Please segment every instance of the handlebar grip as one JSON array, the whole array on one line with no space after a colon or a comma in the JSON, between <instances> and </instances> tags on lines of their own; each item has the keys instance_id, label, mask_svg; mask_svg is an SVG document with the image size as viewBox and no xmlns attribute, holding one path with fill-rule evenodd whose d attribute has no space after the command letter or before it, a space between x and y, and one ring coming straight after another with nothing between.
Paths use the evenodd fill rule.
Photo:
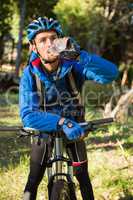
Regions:
<instances>
[{"instance_id":1,"label":"handlebar grip","mask_svg":"<svg viewBox=\"0 0 133 200\"><path fill-rule=\"evenodd\" d=\"M100 119L86 122L82 122L78 124L81 126L85 126L90 124L93 125L100 125L108 123L110 123L114 122L114 119L112 118L103 118L105 119Z\"/></svg>"},{"instance_id":2,"label":"handlebar grip","mask_svg":"<svg viewBox=\"0 0 133 200\"><path fill-rule=\"evenodd\" d=\"M112 118L103 118L105 119L100 119L88 122L91 123L93 125L100 125L108 123L111 123L115 120Z\"/></svg>"},{"instance_id":3,"label":"handlebar grip","mask_svg":"<svg viewBox=\"0 0 133 200\"><path fill-rule=\"evenodd\" d=\"M111 123L115 120L112 118L103 118L105 119L101 119L85 122L79 123L79 125L83 128L85 132L92 131L96 130L98 127L98 126L110 123Z\"/></svg>"}]
</instances>

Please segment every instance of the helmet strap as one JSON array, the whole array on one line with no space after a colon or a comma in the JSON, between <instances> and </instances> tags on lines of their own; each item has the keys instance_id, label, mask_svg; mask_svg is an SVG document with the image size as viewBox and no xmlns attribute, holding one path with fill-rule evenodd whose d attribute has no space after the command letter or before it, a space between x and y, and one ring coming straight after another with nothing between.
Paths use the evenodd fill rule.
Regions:
<instances>
[{"instance_id":1,"label":"helmet strap","mask_svg":"<svg viewBox=\"0 0 133 200\"><path fill-rule=\"evenodd\" d=\"M36 52L41 60L42 64L45 65L45 62L46 64L44 57L43 59L39 52L35 41L34 39L33 41L34 46L35 44Z\"/></svg>"}]
</instances>

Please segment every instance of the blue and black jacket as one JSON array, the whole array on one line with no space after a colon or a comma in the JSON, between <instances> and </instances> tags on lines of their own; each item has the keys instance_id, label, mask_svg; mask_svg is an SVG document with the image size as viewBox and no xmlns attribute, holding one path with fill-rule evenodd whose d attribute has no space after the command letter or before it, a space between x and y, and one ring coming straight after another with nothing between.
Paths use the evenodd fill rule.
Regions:
<instances>
[{"instance_id":1,"label":"blue and black jacket","mask_svg":"<svg viewBox=\"0 0 133 200\"><path fill-rule=\"evenodd\" d=\"M24 126L34 128L43 131L49 132L56 131L58 126L58 122L63 115L64 110L67 111L67 117L74 119L72 115L74 107L71 94L69 90L67 79L68 75L71 71L74 71L77 87L80 92L83 85L86 80L91 80L98 83L102 84L106 84L111 82L116 79L118 75L118 71L116 65L96 55L90 54L85 51L81 51L80 56L80 60L76 61L61 60L58 71L53 73L47 73L43 68L40 59L36 53L32 52L28 66L24 69L23 74L21 78L19 92L19 97L20 115ZM34 75L38 76L38 77L44 86L45 90L44 94L45 104L45 111L40 110L40 96L37 91L36 81Z\"/></svg>"}]
</instances>

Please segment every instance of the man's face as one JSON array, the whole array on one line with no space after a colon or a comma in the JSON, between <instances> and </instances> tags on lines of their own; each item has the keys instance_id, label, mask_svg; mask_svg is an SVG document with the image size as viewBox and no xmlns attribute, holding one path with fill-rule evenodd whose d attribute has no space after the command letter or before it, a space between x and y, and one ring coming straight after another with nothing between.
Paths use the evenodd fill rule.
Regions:
<instances>
[{"instance_id":1,"label":"man's face","mask_svg":"<svg viewBox=\"0 0 133 200\"><path fill-rule=\"evenodd\" d=\"M45 64L45 66L49 72L53 71L57 68L57 64L59 60L59 57L56 55L49 53L48 50L51 46L52 45L54 40L59 37L58 36L57 33L53 30L49 30L51 31L45 31L37 34L34 40L33 46L33 50L40 54L41 57L46 60L47 64Z\"/></svg>"}]
</instances>

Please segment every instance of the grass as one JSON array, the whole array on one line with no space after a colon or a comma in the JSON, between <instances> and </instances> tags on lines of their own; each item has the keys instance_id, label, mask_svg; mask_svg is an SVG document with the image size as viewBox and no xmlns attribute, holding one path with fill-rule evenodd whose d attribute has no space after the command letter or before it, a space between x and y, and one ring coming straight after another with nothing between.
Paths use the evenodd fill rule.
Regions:
<instances>
[{"instance_id":1,"label":"grass","mask_svg":"<svg viewBox=\"0 0 133 200\"><path fill-rule=\"evenodd\" d=\"M119 200L126 199L128 200L133 199L133 172L132 174L133 168L133 148L132 150L133 142L133 137L132 132L133 128L129 124L125 126L125 125L112 124L104 131L98 131L94 134L91 134L89 138L86 140L88 152L88 156L90 165L90 173L92 178L92 182L97 200L102 200L106 199L111 200Z\"/></svg>"},{"instance_id":2,"label":"grass","mask_svg":"<svg viewBox=\"0 0 133 200\"><path fill-rule=\"evenodd\" d=\"M132 125L132 121L130 118L129 124L125 125L115 124L111 125L104 130L100 130L96 132L89 134L88 138L86 138L86 143L88 155L89 167L89 171L95 194L96 200L133 200L133 148L133 137L132 133L133 129ZM22 198L23 191L27 178L29 170L29 163L30 141L29 139L18 139L15 133L3 132L5 133L0 132L0 200L21 200ZM18 106L17 102L16 95L9 96L13 103L12 105L7 103L4 95L1 95L0 100L1 104L0 111L0 125L20 125L21 123L18 112ZM38 193L38 200L47 199L47 180L44 176L42 183L40 185ZM77 188L78 199L81 200L79 189L78 185ZM87 117L90 115L88 113Z\"/></svg>"}]
</instances>

